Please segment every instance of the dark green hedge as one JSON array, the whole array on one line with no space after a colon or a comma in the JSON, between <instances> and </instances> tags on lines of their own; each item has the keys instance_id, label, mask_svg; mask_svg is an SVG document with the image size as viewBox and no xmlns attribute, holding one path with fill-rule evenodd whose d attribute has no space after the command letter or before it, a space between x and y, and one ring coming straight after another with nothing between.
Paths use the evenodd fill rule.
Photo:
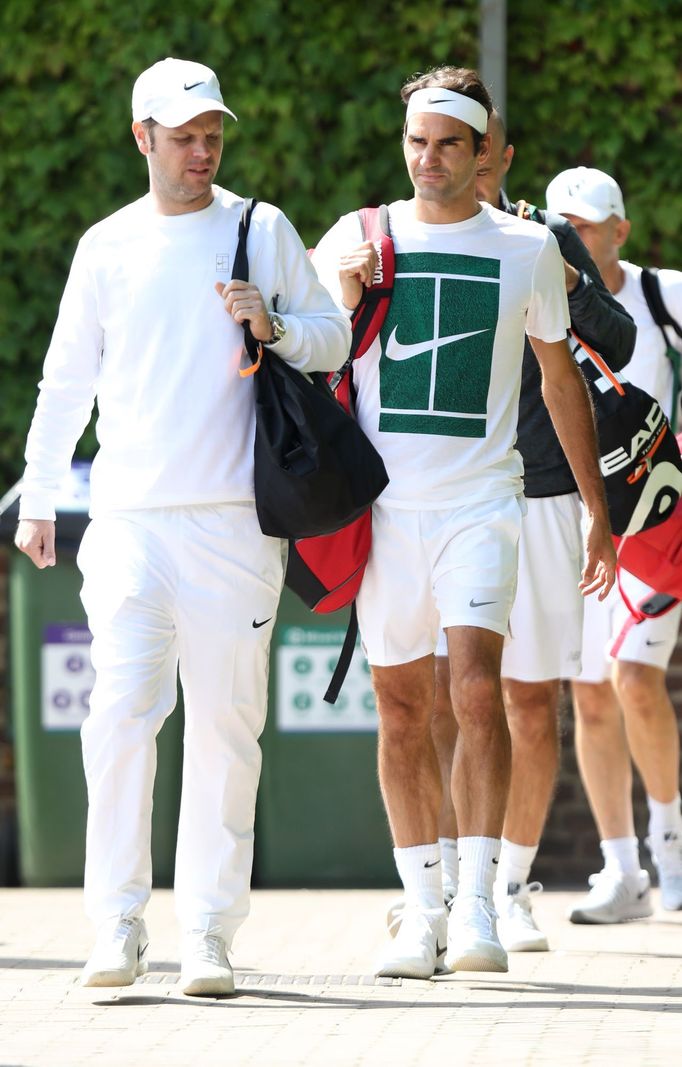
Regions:
<instances>
[{"instance_id":1,"label":"dark green hedge","mask_svg":"<svg viewBox=\"0 0 682 1067\"><path fill-rule=\"evenodd\" d=\"M84 228L145 191L146 169L129 133L131 84L140 70L167 54L199 59L218 71L226 100L239 116L239 126L228 125L220 180L226 186L281 205L309 245L343 212L361 204L409 195L400 148L400 85L410 73L444 62L477 65L478 1L327 0L195 0L191 7L176 0L67 0L39 6L27 0L5 0L0 10L0 377L0 492L18 476L40 368L74 247ZM680 140L679 2L625 0L613 5L575 0L512 0L510 8L509 119L518 154L509 182L509 192L541 203L546 180L561 167L582 161L612 169L624 186L635 229L630 252L681 266L677 249L682 185L678 160ZM86 454L93 444L91 432L79 449Z\"/></svg>"},{"instance_id":2,"label":"dark green hedge","mask_svg":"<svg viewBox=\"0 0 682 1067\"><path fill-rule=\"evenodd\" d=\"M611 173L621 185L633 231L623 254L635 261L682 268L682 39L682 1L674 0L556 0L547 4L532 0L511 0L509 5L509 131L518 151L509 180L510 192L542 205L547 181L561 169L579 164L597 167Z\"/></svg>"}]
</instances>

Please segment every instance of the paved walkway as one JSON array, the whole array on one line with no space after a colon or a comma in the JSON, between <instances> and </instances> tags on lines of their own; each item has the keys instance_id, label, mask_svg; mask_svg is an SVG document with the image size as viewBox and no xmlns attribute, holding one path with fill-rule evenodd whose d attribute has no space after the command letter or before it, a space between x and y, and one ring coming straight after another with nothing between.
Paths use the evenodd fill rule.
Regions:
<instances>
[{"instance_id":1,"label":"paved walkway","mask_svg":"<svg viewBox=\"0 0 682 1067\"><path fill-rule=\"evenodd\" d=\"M550 937L552 952L512 955L508 975L460 974L430 981L373 979L370 965L382 941L385 910L395 894L384 891L256 891L251 914L234 947L237 993L232 998L199 1000L179 994L175 926L170 892L156 891L147 913L151 942L151 971L128 990L84 990L76 980L90 946L90 931L81 914L81 894L76 890L0 890L0 1066L5 1067L216 1067L303 1065L307 1067L381 1067L487 1065L671 1065L682 1063L682 913L657 912L652 920L611 927L573 927L563 917L575 894L548 892L537 898L535 913Z\"/></svg>"}]
</instances>

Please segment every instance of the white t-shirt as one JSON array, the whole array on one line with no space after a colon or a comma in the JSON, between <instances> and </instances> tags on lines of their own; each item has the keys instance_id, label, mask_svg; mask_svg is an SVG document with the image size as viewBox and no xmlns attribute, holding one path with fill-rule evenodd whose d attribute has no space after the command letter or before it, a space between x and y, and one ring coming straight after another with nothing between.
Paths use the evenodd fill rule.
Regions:
<instances>
[{"instance_id":1,"label":"white t-shirt","mask_svg":"<svg viewBox=\"0 0 682 1067\"><path fill-rule=\"evenodd\" d=\"M466 503L496 499L522 492L522 459L514 447L525 333L551 343L565 338L569 322L563 264L556 240L548 229L484 205L478 214L462 222L443 225L426 224L415 220L413 200L390 204L390 224L396 252L396 278L391 304L379 337L353 368L359 422L382 455L391 479L381 502L404 508L443 508ZM357 213L343 216L319 243L312 259L324 284L342 307L338 270L340 254L363 241Z\"/></svg>"},{"instance_id":2,"label":"white t-shirt","mask_svg":"<svg viewBox=\"0 0 682 1067\"><path fill-rule=\"evenodd\" d=\"M213 284L231 280L243 199L214 186L214 201L204 210L172 216L156 213L149 194L93 226L81 239L74 258L45 365L37 408L28 438L20 515L25 518L54 518L54 494L68 470L75 445L89 419L95 396L98 404L97 438L100 446L91 471L91 512L166 506L253 500L253 444L255 428L253 378L240 378L244 332L227 313ZM260 202L253 215L248 241L250 276L270 309L275 301L289 329L275 351L300 369L337 369L347 356L350 342L349 324L320 284L294 228L278 208Z\"/></svg>"},{"instance_id":3,"label":"white t-shirt","mask_svg":"<svg viewBox=\"0 0 682 1067\"><path fill-rule=\"evenodd\" d=\"M667 415L671 415L673 381L672 364L666 354L666 349L660 329L655 323L648 308L641 285L642 268L627 261L619 261L626 278L622 288L614 295L633 319L637 327L636 343L632 357L623 372L627 379L653 396ZM658 273L663 301L674 318L682 324L682 272L663 268ZM671 345L682 353L682 341L671 328L666 328Z\"/></svg>"}]
</instances>

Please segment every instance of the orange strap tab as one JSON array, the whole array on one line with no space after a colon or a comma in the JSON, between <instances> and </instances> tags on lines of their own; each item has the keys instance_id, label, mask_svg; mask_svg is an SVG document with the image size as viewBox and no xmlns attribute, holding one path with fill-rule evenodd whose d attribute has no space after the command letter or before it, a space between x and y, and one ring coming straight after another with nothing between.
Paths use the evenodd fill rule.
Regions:
<instances>
[{"instance_id":1,"label":"orange strap tab","mask_svg":"<svg viewBox=\"0 0 682 1067\"><path fill-rule=\"evenodd\" d=\"M260 367L263 356L263 345L259 341L258 348L258 357L256 361L248 367L244 369L240 368L238 372L241 378L246 378L255 374Z\"/></svg>"}]
</instances>

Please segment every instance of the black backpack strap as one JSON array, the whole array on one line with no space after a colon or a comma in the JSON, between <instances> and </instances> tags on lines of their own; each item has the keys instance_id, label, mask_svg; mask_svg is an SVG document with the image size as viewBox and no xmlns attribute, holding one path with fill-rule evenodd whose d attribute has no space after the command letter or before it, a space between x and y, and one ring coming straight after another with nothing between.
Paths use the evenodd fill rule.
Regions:
<instances>
[{"instance_id":1,"label":"black backpack strap","mask_svg":"<svg viewBox=\"0 0 682 1067\"><path fill-rule=\"evenodd\" d=\"M244 198L238 231L238 238L231 278L249 282L249 265L247 249L247 240L252 216L258 201L254 198ZM253 365L259 365L262 358L262 346L252 335L249 322L245 320L243 327L246 351ZM240 375L244 377L252 373L251 369L247 371L240 371Z\"/></svg>"},{"instance_id":2,"label":"black backpack strap","mask_svg":"<svg viewBox=\"0 0 682 1067\"><path fill-rule=\"evenodd\" d=\"M342 649L327 690L324 696L324 700L331 705L335 703L348 672L354 651L358 633L358 625L356 605L354 600L351 605L349 621Z\"/></svg>"},{"instance_id":3,"label":"black backpack strap","mask_svg":"<svg viewBox=\"0 0 682 1067\"><path fill-rule=\"evenodd\" d=\"M678 336L682 339L682 327L672 315L664 303L657 267L642 268L641 275L641 287L649 310L664 339L666 354L672 365L673 377L673 384L670 422L674 432L677 428L678 402L681 380L681 359L680 352L671 344L664 327L670 326Z\"/></svg>"},{"instance_id":4,"label":"black backpack strap","mask_svg":"<svg viewBox=\"0 0 682 1067\"><path fill-rule=\"evenodd\" d=\"M682 339L682 327L672 315L664 303L658 275L658 269L654 267L641 269L641 286L650 312L654 321L661 329L665 326L671 326L677 335ZM666 338L666 345L668 341L665 331L661 330Z\"/></svg>"}]
</instances>

